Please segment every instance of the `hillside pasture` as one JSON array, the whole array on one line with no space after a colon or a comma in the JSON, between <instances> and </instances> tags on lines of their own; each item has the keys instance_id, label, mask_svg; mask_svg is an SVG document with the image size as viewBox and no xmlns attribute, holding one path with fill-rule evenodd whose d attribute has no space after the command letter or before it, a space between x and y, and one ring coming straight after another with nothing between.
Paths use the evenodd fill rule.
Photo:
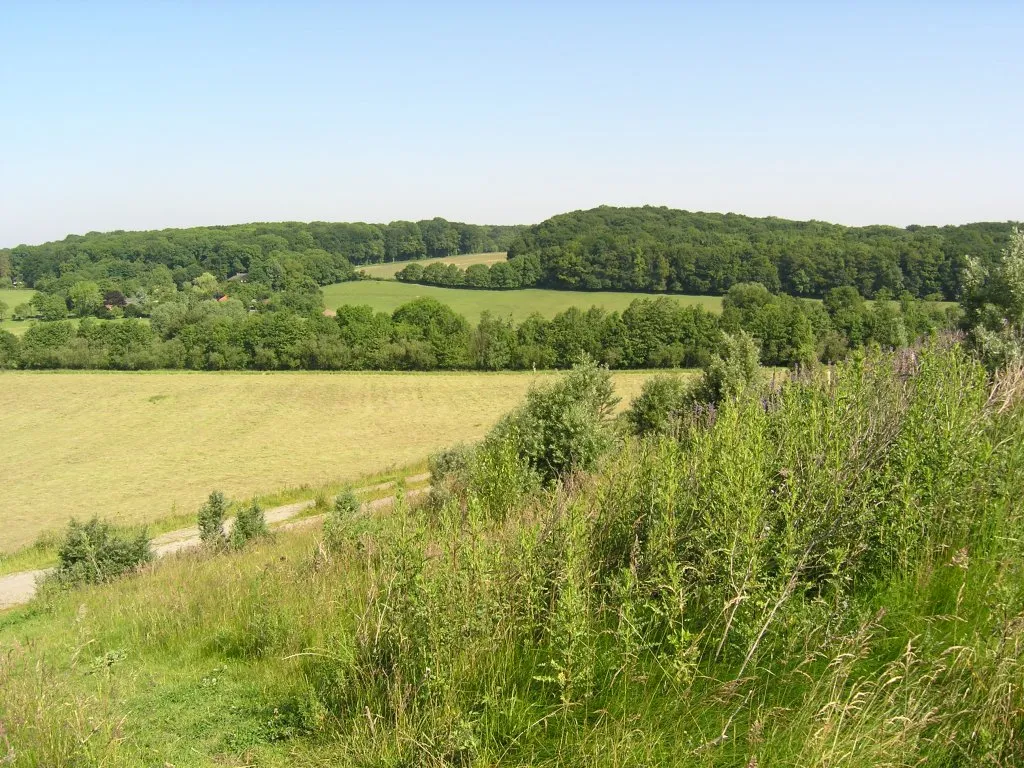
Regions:
<instances>
[{"instance_id":1,"label":"hillside pasture","mask_svg":"<svg viewBox=\"0 0 1024 768\"><path fill-rule=\"evenodd\" d=\"M357 271L363 271L369 278L393 280L397 273L410 264L415 263L425 266L434 263L452 264L464 269L475 264L482 264L489 265L506 260L507 256L506 252L491 252L487 253L463 254L451 256L418 260L411 260L356 266Z\"/></svg>"},{"instance_id":2,"label":"hillside pasture","mask_svg":"<svg viewBox=\"0 0 1024 768\"><path fill-rule=\"evenodd\" d=\"M0 485L0 552L9 552L32 542L40 533L62 526L70 518L97 515L126 523L150 521L195 510L211 490L219 489L234 498L306 484L315 485L346 481L422 461L431 452L449 444L478 439L535 384L553 380L555 373L447 373L443 374L305 373L54 373L8 372L0 374L0 444L3 448L3 481ZM636 394L649 373L616 373L615 383L624 404Z\"/></svg>"},{"instance_id":3,"label":"hillside pasture","mask_svg":"<svg viewBox=\"0 0 1024 768\"><path fill-rule=\"evenodd\" d=\"M11 315L16 307L30 302L37 291L27 289L0 289L0 301L7 305L6 317L0 321L0 329L19 335L23 334L29 324L25 321L15 321L11 319Z\"/></svg>"},{"instance_id":4,"label":"hillside pasture","mask_svg":"<svg viewBox=\"0 0 1024 768\"><path fill-rule=\"evenodd\" d=\"M608 311L623 311L637 298L655 298L656 294L621 292L586 292L531 289L501 291L446 288L388 281L354 281L323 287L325 306L331 310L345 304L368 305L377 311L390 312L405 303L421 297L435 298L475 323L484 309L502 316L511 315L516 321L520 321L536 311L549 318L574 306L584 310L597 306ZM668 297L686 305L699 305L713 312L721 312L721 297L672 295Z\"/></svg>"}]
</instances>

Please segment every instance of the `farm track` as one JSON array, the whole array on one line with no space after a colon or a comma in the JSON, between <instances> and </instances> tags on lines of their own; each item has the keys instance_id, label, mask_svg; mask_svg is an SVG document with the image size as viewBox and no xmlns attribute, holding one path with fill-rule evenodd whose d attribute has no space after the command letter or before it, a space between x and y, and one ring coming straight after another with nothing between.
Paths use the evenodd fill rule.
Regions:
<instances>
[{"instance_id":1,"label":"farm track","mask_svg":"<svg viewBox=\"0 0 1024 768\"><path fill-rule=\"evenodd\" d=\"M18 572L0 577L0 611L27 603L34 597L40 581L54 570L49 568ZM322 522L324 515L317 515L290 522L291 519L315 505L315 500L311 499L271 508L265 511L266 522L275 532L305 528ZM162 534L154 538L151 545L154 557L159 558L198 547L200 543L199 532L196 525ZM362 506L363 510L369 512L385 509L393 504L395 496L385 496L364 502ZM356 489L357 493L372 493L386 490L394 486L394 481ZM429 472L405 477L406 484L415 484L429 479ZM406 491L406 498L416 498L430 491L430 486ZM228 532L234 521L233 517L224 524Z\"/></svg>"}]
</instances>

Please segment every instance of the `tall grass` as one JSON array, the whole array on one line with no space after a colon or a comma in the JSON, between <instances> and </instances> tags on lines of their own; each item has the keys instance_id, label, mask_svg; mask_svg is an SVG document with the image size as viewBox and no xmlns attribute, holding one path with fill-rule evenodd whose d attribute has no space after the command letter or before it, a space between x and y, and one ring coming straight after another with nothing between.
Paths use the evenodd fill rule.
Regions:
<instances>
[{"instance_id":1,"label":"tall grass","mask_svg":"<svg viewBox=\"0 0 1024 768\"><path fill-rule=\"evenodd\" d=\"M495 481L524 472L520 456L487 446L458 460L460 479L421 510L400 503L388 515L345 514L333 521L329 547L307 533L214 559L185 555L121 583L53 596L6 620L0 721L21 765L145 764L382 765L1010 766L1024 763L1024 589L1020 494L1024 486L1024 424L1017 403L1022 388L1008 377L995 382L956 348L870 358L701 411L671 439L621 439L594 472L566 474L553 486ZM495 488L516 489L524 495L495 515Z\"/></svg>"}]
</instances>

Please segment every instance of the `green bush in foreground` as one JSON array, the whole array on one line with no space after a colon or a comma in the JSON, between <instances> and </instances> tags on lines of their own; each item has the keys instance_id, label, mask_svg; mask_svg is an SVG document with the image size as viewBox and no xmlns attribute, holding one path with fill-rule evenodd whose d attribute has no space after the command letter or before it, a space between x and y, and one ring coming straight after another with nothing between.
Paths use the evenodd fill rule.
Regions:
<instances>
[{"instance_id":1,"label":"green bush in foreground","mask_svg":"<svg viewBox=\"0 0 1024 768\"><path fill-rule=\"evenodd\" d=\"M625 421L635 435L664 434L676 434L684 422L706 413L713 413L714 407L728 400L735 400L750 392L756 392L764 383L764 375L758 363L759 354L755 340L741 330L735 335L723 334L722 350L712 357L699 380L691 384L678 376L666 375L653 377L645 382L639 396L633 400L624 415Z\"/></svg>"},{"instance_id":2,"label":"green bush in foreground","mask_svg":"<svg viewBox=\"0 0 1024 768\"><path fill-rule=\"evenodd\" d=\"M92 584L105 582L122 575L152 560L149 537L145 530L134 535L117 529L109 523L94 517L88 522L71 521L58 548L58 564L54 574L57 581L65 585Z\"/></svg>"},{"instance_id":3,"label":"green bush in foreground","mask_svg":"<svg viewBox=\"0 0 1024 768\"><path fill-rule=\"evenodd\" d=\"M592 470L611 440L610 418L617 401L609 371L584 358L559 382L544 388L533 389L527 395L525 404L505 416L492 431L485 444L509 442L518 456L547 483L574 471Z\"/></svg>"}]
</instances>

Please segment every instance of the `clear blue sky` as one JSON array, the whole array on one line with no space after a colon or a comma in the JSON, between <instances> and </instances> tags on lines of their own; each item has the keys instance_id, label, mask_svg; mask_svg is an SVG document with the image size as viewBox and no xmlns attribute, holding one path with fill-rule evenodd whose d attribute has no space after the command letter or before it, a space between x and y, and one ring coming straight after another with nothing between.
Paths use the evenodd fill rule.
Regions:
<instances>
[{"instance_id":1,"label":"clear blue sky","mask_svg":"<svg viewBox=\"0 0 1024 768\"><path fill-rule=\"evenodd\" d=\"M1024 218L1024 6L1020 2L710 3L581 2L461 3L194 2L52 3L7 1L0 4L0 246L37 242L89 231L281 220L384 221L438 216L480 223L532 223L559 212L603 204L660 204L690 209L896 225Z\"/></svg>"}]
</instances>

